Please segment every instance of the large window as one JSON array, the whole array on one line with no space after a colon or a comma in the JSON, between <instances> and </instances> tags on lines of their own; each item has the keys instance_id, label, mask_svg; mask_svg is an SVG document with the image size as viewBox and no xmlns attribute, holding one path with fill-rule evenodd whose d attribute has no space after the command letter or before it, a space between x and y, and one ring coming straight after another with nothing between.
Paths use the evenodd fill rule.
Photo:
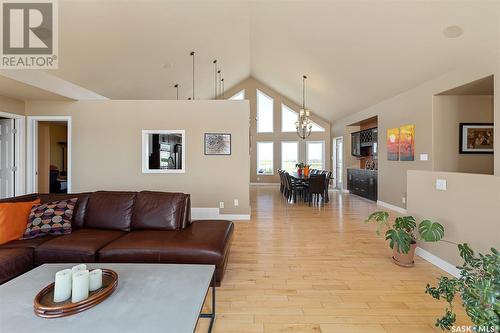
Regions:
<instances>
[{"instance_id":1,"label":"large window","mask_svg":"<svg viewBox=\"0 0 500 333\"><path fill-rule=\"evenodd\" d=\"M311 122L312 127L311 130L313 132L325 132L325 129L314 122Z\"/></svg>"},{"instance_id":2,"label":"large window","mask_svg":"<svg viewBox=\"0 0 500 333\"><path fill-rule=\"evenodd\" d=\"M324 142L322 141L307 141L306 144L307 164L309 164L312 169L317 169L321 170L324 169Z\"/></svg>"},{"instance_id":3,"label":"large window","mask_svg":"<svg viewBox=\"0 0 500 333\"><path fill-rule=\"evenodd\" d=\"M242 90L240 91L234 95L229 98L229 100L244 100L245 98L245 90Z\"/></svg>"},{"instance_id":4,"label":"large window","mask_svg":"<svg viewBox=\"0 0 500 333\"><path fill-rule=\"evenodd\" d=\"M291 172L295 171L295 166L298 162L298 142L294 141L296 142L282 142L281 145L281 169L285 170L286 171Z\"/></svg>"},{"instance_id":5,"label":"large window","mask_svg":"<svg viewBox=\"0 0 500 333\"><path fill-rule=\"evenodd\" d=\"M273 175L273 142L257 142L257 174L264 175Z\"/></svg>"},{"instance_id":6,"label":"large window","mask_svg":"<svg viewBox=\"0 0 500 333\"><path fill-rule=\"evenodd\" d=\"M274 102L272 98L261 92L261 91L257 90L257 132L261 133L266 132L273 132L273 106Z\"/></svg>"},{"instance_id":7,"label":"large window","mask_svg":"<svg viewBox=\"0 0 500 333\"><path fill-rule=\"evenodd\" d=\"M281 106L281 128L282 132L295 132L296 128L295 124L298 119L298 113L294 111L290 108L283 104Z\"/></svg>"}]
</instances>

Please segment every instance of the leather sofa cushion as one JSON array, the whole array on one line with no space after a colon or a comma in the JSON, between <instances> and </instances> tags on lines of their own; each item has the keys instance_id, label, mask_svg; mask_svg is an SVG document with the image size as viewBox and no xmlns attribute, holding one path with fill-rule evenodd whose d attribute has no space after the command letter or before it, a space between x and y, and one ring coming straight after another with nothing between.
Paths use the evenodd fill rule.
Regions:
<instances>
[{"instance_id":1,"label":"leather sofa cushion","mask_svg":"<svg viewBox=\"0 0 500 333\"><path fill-rule=\"evenodd\" d=\"M125 192L103 191L91 193L87 207L84 228L91 228L128 231L130 230L134 202L136 197L136 192Z\"/></svg>"},{"instance_id":2,"label":"leather sofa cushion","mask_svg":"<svg viewBox=\"0 0 500 333\"><path fill-rule=\"evenodd\" d=\"M152 231L148 230L132 231L126 235L112 242L98 251L98 262L133 263L157 263L212 264L217 265L222 264L224 255L228 251L233 230L233 224L229 221L198 221L192 223L188 228L176 231Z\"/></svg>"},{"instance_id":3,"label":"leather sofa cushion","mask_svg":"<svg viewBox=\"0 0 500 333\"><path fill-rule=\"evenodd\" d=\"M41 194L39 195L42 204L57 201L66 200L74 198L78 198L78 200L73 211L73 215L71 224L73 229L78 228L82 228L84 225L85 215L89 198L91 193L79 193L77 194Z\"/></svg>"},{"instance_id":4,"label":"leather sofa cushion","mask_svg":"<svg viewBox=\"0 0 500 333\"><path fill-rule=\"evenodd\" d=\"M5 248L29 248L33 249L37 247L43 243L48 241L54 238L56 236L43 236L45 237L40 237L31 239L23 240L15 240L0 246L0 249Z\"/></svg>"},{"instance_id":5,"label":"leather sofa cushion","mask_svg":"<svg viewBox=\"0 0 500 333\"><path fill-rule=\"evenodd\" d=\"M35 249L35 264L38 265L46 263L90 263L95 262L97 251L116 239L124 235L125 232L114 230L88 229L80 229L68 235L54 237L50 240L42 244Z\"/></svg>"},{"instance_id":6,"label":"leather sofa cushion","mask_svg":"<svg viewBox=\"0 0 500 333\"><path fill-rule=\"evenodd\" d=\"M1 284L11 279L28 271L33 268L33 249L29 248L0 248L0 284Z\"/></svg>"},{"instance_id":7,"label":"leather sofa cushion","mask_svg":"<svg viewBox=\"0 0 500 333\"><path fill-rule=\"evenodd\" d=\"M143 191L138 193L135 202L131 225L131 230L147 229L162 230L177 230L185 227L184 220L188 218L187 213L189 201L189 195L181 193L155 192L151 191Z\"/></svg>"}]
</instances>

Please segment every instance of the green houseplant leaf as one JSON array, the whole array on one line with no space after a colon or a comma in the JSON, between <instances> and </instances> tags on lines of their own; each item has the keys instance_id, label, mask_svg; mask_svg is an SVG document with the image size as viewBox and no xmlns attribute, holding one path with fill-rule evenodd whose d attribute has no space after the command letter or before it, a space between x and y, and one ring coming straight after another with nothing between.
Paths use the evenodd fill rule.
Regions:
<instances>
[{"instance_id":1,"label":"green houseplant leaf","mask_svg":"<svg viewBox=\"0 0 500 333\"><path fill-rule=\"evenodd\" d=\"M403 217L397 217L395 220L394 225L394 229L399 230L405 230L406 232L410 233L414 230L416 226L416 222L413 216L405 216Z\"/></svg>"},{"instance_id":2,"label":"green houseplant leaf","mask_svg":"<svg viewBox=\"0 0 500 333\"><path fill-rule=\"evenodd\" d=\"M389 215L389 213L384 211L378 211L369 215L367 219L363 223L368 223L372 221L374 221L377 225L376 234L380 236L380 230L383 225L385 225L389 227L388 221Z\"/></svg>"},{"instance_id":3,"label":"green houseplant leaf","mask_svg":"<svg viewBox=\"0 0 500 333\"><path fill-rule=\"evenodd\" d=\"M433 222L429 220L423 220L419 225L418 229L421 239L428 242L436 242L442 239L444 235L444 227L440 224L436 222Z\"/></svg>"},{"instance_id":4,"label":"green houseplant leaf","mask_svg":"<svg viewBox=\"0 0 500 333\"><path fill-rule=\"evenodd\" d=\"M400 253L407 254L410 250L411 244L413 240L412 236L404 230L399 230L389 229L386 233L386 240L389 240L389 244L392 249L396 246L397 251Z\"/></svg>"}]
</instances>

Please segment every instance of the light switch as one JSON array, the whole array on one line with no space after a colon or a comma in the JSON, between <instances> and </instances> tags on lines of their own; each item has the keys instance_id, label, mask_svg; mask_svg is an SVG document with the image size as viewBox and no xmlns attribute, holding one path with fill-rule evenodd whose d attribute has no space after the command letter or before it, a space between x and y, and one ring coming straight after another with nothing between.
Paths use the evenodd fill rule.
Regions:
<instances>
[{"instance_id":1,"label":"light switch","mask_svg":"<svg viewBox=\"0 0 500 333\"><path fill-rule=\"evenodd\" d=\"M436 189L439 190L446 191L447 189L447 181L444 179L436 179Z\"/></svg>"},{"instance_id":2,"label":"light switch","mask_svg":"<svg viewBox=\"0 0 500 333\"><path fill-rule=\"evenodd\" d=\"M428 161L428 154L420 154L420 160L423 161Z\"/></svg>"},{"instance_id":3,"label":"light switch","mask_svg":"<svg viewBox=\"0 0 500 333\"><path fill-rule=\"evenodd\" d=\"M224 207L224 202L220 202L219 207L221 209L225 208Z\"/></svg>"}]
</instances>

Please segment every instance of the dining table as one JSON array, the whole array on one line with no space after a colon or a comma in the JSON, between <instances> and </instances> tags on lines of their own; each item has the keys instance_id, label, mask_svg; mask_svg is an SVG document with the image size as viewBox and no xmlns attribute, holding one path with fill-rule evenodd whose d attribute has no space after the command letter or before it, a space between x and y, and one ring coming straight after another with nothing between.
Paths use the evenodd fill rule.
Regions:
<instances>
[{"instance_id":1,"label":"dining table","mask_svg":"<svg viewBox=\"0 0 500 333\"><path fill-rule=\"evenodd\" d=\"M297 171L289 173L291 177L295 179L296 180L304 182L307 184L308 181L311 175L305 176L303 172L299 175ZM327 188L326 186L324 194L325 202L329 202L328 186ZM329 180L334 179L332 175Z\"/></svg>"}]
</instances>

